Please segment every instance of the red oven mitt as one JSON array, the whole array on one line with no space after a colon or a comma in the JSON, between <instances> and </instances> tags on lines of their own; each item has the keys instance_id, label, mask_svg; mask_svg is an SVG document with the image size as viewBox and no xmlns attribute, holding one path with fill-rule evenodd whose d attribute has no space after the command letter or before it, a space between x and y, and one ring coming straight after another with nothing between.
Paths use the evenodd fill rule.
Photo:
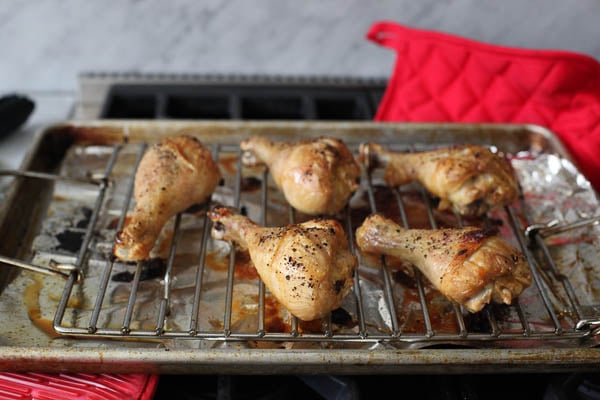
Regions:
<instances>
[{"instance_id":1,"label":"red oven mitt","mask_svg":"<svg viewBox=\"0 0 600 400\"><path fill-rule=\"evenodd\" d=\"M375 117L377 121L430 122L467 122L528 123L543 126L556 133L571 153L583 174L589 179L596 191L600 193L600 62L586 55L562 51L519 49L486 44L443 33L408 28L393 22L382 21L372 25L367 35L367 39L397 51L396 65Z\"/></svg>"},{"instance_id":2,"label":"red oven mitt","mask_svg":"<svg viewBox=\"0 0 600 400\"><path fill-rule=\"evenodd\" d=\"M60 374L38 373L21 373L1 372L0 377L0 399L23 400L37 399L35 400L150 400L154 397L158 381L158 375L133 374L90 374L78 373Z\"/></svg>"}]
</instances>

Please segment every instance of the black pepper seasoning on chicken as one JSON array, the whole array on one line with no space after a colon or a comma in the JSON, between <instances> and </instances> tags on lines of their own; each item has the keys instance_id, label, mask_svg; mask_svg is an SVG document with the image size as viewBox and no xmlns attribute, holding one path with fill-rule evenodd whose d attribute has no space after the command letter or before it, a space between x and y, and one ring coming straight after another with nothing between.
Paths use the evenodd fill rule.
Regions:
<instances>
[{"instance_id":1,"label":"black pepper seasoning on chicken","mask_svg":"<svg viewBox=\"0 0 600 400\"><path fill-rule=\"evenodd\" d=\"M491 302L510 304L526 288L531 285L531 274L523 254L492 231L475 227L436 229L406 229L389 219L376 214L368 217L356 231L357 245L362 252L391 256L409 262L419 269L440 292L472 312L480 311L485 305Z\"/></svg>"},{"instance_id":2,"label":"black pepper seasoning on chicken","mask_svg":"<svg viewBox=\"0 0 600 400\"><path fill-rule=\"evenodd\" d=\"M459 145L428 151L408 153L390 151L376 143L363 143L359 150L359 159L368 169L383 168L387 185L391 187L395 187L415 181L420 183L433 195L440 199L438 210L454 210L463 216L476 217L496 208L509 205L516 200L518 193L518 185L510 164L507 159L483 146L471 145Z\"/></svg>"},{"instance_id":3,"label":"black pepper seasoning on chicken","mask_svg":"<svg viewBox=\"0 0 600 400\"><path fill-rule=\"evenodd\" d=\"M358 264L356 256L350 251L347 236L338 221L329 219L317 219L298 224L293 224L283 227L262 227L246 217L233 212L227 208L217 208L208 213L214 225L211 234L214 238L233 242L248 250L252 261L259 275L274 297L294 315L305 322L323 317L340 306L352 287L354 274Z\"/></svg>"},{"instance_id":4,"label":"black pepper seasoning on chicken","mask_svg":"<svg viewBox=\"0 0 600 400\"><path fill-rule=\"evenodd\" d=\"M116 242L113 248L114 255L119 259L125 261L135 261L147 259L163 227L170 218L192 206L206 201L211 195L221 179L221 173L210 152L197 138L186 135L170 137L150 147L144 155L137 170L134 183L135 208L129 214L124 227L117 235Z\"/></svg>"}]
</instances>

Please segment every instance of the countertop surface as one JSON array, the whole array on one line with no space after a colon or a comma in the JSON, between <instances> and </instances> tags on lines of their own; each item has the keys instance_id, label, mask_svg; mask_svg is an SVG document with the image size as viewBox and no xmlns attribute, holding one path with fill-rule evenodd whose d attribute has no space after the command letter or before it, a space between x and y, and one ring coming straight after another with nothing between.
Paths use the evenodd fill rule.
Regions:
<instances>
[{"instance_id":1,"label":"countertop surface","mask_svg":"<svg viewBox=\"0 0 600 400\"><path fill-rule=\"evenodd\" d=\"M189 0L163 1L159 0L53 1L33 1L5 0L0 3L0 41L2 52L0 67L0 91L17 90L77 90L77 75L84 71L128 71L133 72L315 75L388 77L395 54L368 41L364 35L375 21L390 20L413 27L448 32L481 41L510 46L578 51L600 59L600 25L597 20L600 10L600 2L593 0L507 0L499 2L468 0L387 0L367 2L358 0L305 1L299 2L272 0L249 2L241 0L212 0L200 2Z\"/></svg>"}]
</instances>

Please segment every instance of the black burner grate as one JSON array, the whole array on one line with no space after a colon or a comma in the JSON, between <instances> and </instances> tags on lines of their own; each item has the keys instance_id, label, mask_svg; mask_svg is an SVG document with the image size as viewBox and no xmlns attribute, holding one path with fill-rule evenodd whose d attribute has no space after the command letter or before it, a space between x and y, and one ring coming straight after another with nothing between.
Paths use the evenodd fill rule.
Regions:
<instances>
[{"instance_id":1,"label":"black burner grate","mask_svg":"<svg viewBox=\"0 0 600 400\"><path fill-rule=\"evenodd\" d=\"M386 81L380 80L350 81L319 81L315 80L302 84L295 82L227 83L220 82L213 84L179 84L165 83L143 84L117 84L111 87L106 97L99 118L118 119L195 119L272 120L369 120L373 118L386 88Z\"/></svg>"}]
</instances>

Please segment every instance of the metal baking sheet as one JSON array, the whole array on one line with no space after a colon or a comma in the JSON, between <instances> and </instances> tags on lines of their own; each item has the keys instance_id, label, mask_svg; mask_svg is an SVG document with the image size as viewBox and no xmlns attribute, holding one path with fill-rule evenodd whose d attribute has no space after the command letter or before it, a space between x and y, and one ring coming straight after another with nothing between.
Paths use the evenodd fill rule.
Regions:
<instances>
[{"instance_id":1,"label":"metal baking sheet","mask_svg":"<svg viewBox=\"0 0 600 400\"><path fill-rule=\"evenodd\" d=\"M263 373L400 373L497 372L501 370L523 371L593 370L600 358L596 336L586 335L567 341L513 341L501 345L477 346L470 343L426 343L418 348L409 346L397 347L385 341L369 341L367 346L346 345L333 347L319 344L248 346L238 340L213 341L208 345L198 338L171 337L72 337L54 332L52 316L61 297L65 281L5 266L1 274L0 315L0 365L3 370L192 373L261 373L260 366L271 365ZM53 174L65 170L65 164L78 159L72 155L79 149L102 148L121 144L127 146L155 142L166 136L184 133L193 134L209 145L237 146L242 139L254 134L266 135L279 141L327 135L340 137L349 142L375 141L397 145L471 143L491 145L504 152L552 155L572 163L571 157L553 133L538 126L487 124L400 124L365 122L246 122L215 121L199 122L176 121L78 121L55 125L40 131L20 170ZM0 215L0 231L4 240L0 245L1 255L28 261L41 259L34 249L43 237L40 233L52 219L52 203L56 207L56 182L20 176L15 178L5 194ZM73 190L80 196L96 196L85 184L78 184ZM82 181L90 176L89 165L80 171ZM95 282L84 277L83 286ZM74 215L74 219L85 219L86 215ZM91 305L69 305L85 309ZM86 268L95 268L92 261Z\"/></svg>"}]
</instances>

